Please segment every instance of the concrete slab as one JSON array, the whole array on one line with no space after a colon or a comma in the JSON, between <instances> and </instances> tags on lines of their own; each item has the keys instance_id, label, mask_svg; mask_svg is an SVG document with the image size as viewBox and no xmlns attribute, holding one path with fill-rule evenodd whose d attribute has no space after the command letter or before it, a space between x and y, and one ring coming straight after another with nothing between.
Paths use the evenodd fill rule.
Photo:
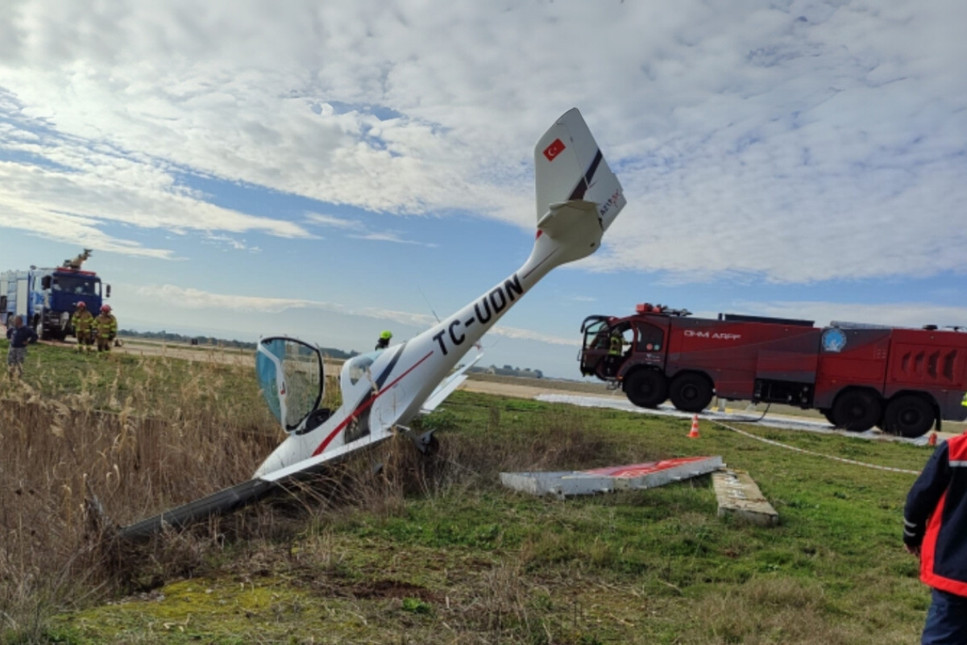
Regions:
<instances>
[{"instance_id":1,"label":"concrete slab","mask_svg":"<svg viewBox=\"0 0 967 645\"><path fill-rule=\"evenodd\" d=\"M560 471L558 472L530 472L500 473L500 479L502 484L507 487L518 491L540 496L551 495L561 498L576 495L587 495L614 491L613 478L600 476L596 477L573 471Z\"/></svg>"},{"instance_id":2,"label":"concrete slab","mask_svg":"<svg viewBox=\"0 0 967 645\"><path fill-rule=\"evenodd\" d=\"M659 486L713 472L723 466L722 458L718 456L700 456L602 468L583 471L533 472L501 473L500 478L503 485L518 491L536 495L551 495L561 498L578 495L586 495L625 490L640 490Z\"/></svg>"},{"instance_id":3,"label":"concrete slab","mask_svg":"<svg viewBox=\"0 0 967 645\"><path fill-rule=\"evenodd\" d=\"M718 503L718 516L732 515L742 520L761 526L774 526L778 524L778 514L768 501L764 498L758 486L747 472L736 470L724 469L713 473L712 479Z\"/></svg>"}]
</instances>

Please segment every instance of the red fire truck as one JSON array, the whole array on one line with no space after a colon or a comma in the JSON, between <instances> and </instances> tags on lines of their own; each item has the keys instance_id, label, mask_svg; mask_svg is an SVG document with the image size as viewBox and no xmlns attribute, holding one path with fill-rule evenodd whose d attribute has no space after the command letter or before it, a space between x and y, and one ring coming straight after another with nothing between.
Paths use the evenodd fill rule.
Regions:
<instances>
[{"instance_id":1,"label":"red fire truck","mask_svg":"<svg viewBox=\"0 0 967 645\"><path fill-rule=\"evenodd\" d=\"M583 345L579 358L581 371L622 388L630 401L641 407L656 407L668 398L677 409L695 413L704 409L716 394L720 399L789 404L822 412L833 425L860 432L877 425L886 431L908 437L920 436L944 419L960 421L967 418L967 407L962 406L967 388L967 334L958 329L942 330L932 326L916 329L841 323L819 328L812 321L723 314L716 319L693 318L687 310L674 310L662 305L639 304L634 315L626 317L590 316L582 323Z\"/></svg>"}]
</instances>

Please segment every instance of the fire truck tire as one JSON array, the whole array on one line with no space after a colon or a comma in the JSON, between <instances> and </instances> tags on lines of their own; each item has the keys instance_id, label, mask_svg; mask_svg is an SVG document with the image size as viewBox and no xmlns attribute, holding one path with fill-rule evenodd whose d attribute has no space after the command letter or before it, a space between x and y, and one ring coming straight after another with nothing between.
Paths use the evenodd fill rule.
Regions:
<instances>
[{"instance_id":1,"label":"fire truck tire","mask_svg":"<svg viewBox=\"0 0 967 645\"><path fill-rule=\"evenodd\" d=\"M838 395L834 403L831 416L835 425L846 430L860 432L870 429L879 421L882 413L882 405L879 397L875 394L866 390L858 389L852 389L845 391Z\"/></svg>"},{"instance_id":2,"label":"fire truck tire","mask_svg":"<svg viewBox=\"0 0 967 645\"><path fill-rule=\"evenodd\" d=\"M705 375L693 372L684 372L673 378L669 388L669 398L678 410L690 412L700 412L708 406L713 396L713 386L711 382Z\"/></svg>"},{"instance_id":3,"label":"fire truck tire","mask_svg":"<svg viewBox=\"0 0 967 645\"><path fill-rule=\"evenodd\" d=\"M624 382L624 391L629 400L636 406L646 408L654 408L666 400L668 391L667 380L662 372L652 369L641 369L631 374Z\"/></svg>"},{"instance_id":4,"label":"fire truck tire","mask_svg":"<svg viewBox=\"0 0 967 645\"><path fill-rule=\"evenodd\" d=\"M888 403L884 417L884 431L910 438L921 436L926 433L935 422L935 413L930 403L921 396L909 394L897 397Z\"/></svg>"},{"instance_id":5,"label":"fire truck tire","mask_svg":"<svg viewBox=\"0 0 967 645\"><path fill-rule=\"evenodd\" d=\"M820 409L820 411L830 424L835 426L836 424L833 415L832 410L827 408L823 408L825 409Z\"/></svg>"}]
</instances>

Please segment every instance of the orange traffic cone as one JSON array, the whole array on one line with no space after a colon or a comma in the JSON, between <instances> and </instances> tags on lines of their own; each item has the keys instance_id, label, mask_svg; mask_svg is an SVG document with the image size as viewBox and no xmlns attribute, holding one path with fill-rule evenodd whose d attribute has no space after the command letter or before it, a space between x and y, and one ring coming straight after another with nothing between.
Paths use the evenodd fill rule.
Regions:
<instances>
[{"instance_id":1,"label":"orange traffic cone","mask_svg":"<svg viewBox=\"0 0 967 645\"><path fill-rule=\"evenodd\" d=\"M692 421L691 428L687 436L690 438L699 438L698 414L695 414Z\"/></svg>"},{"instance_id":2,"label":"orange traffic cone","mask_svg":"<svg viewBox=\"0 0 967 645\"><path fill-rule=\"evenodd\" d=\"M932 432L929 437L928 440L927 445L930 446L936 446L937 442L937 434L936 432Z\"/></svg>"}]
</instances>

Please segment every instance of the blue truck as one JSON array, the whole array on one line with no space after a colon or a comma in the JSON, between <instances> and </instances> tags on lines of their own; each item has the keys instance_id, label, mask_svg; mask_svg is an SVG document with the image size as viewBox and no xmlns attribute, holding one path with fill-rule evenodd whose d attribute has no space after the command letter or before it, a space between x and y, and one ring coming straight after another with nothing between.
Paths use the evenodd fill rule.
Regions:
<instances>
[{"instance_id":1,"label":"blue truck","mask_svg":"<svg viewBox=\"0 0 967 645\"><path fill-rule=\"evenodd\" d=\"M83 253L55 268L39 268L33 265L27 270L11 270L0 273L0 321L5 325L10 325L14 316L21 315L26 323L34 328L40 338L47 340L61 340L74 333L71 323L71 317L79 302L83 301L89 311L97 315L104 298L110 297L111 285L103 285L96 273L81 269L82 263L90 257L91 249L84 249Z\"/></svg>"}]
</instances>

